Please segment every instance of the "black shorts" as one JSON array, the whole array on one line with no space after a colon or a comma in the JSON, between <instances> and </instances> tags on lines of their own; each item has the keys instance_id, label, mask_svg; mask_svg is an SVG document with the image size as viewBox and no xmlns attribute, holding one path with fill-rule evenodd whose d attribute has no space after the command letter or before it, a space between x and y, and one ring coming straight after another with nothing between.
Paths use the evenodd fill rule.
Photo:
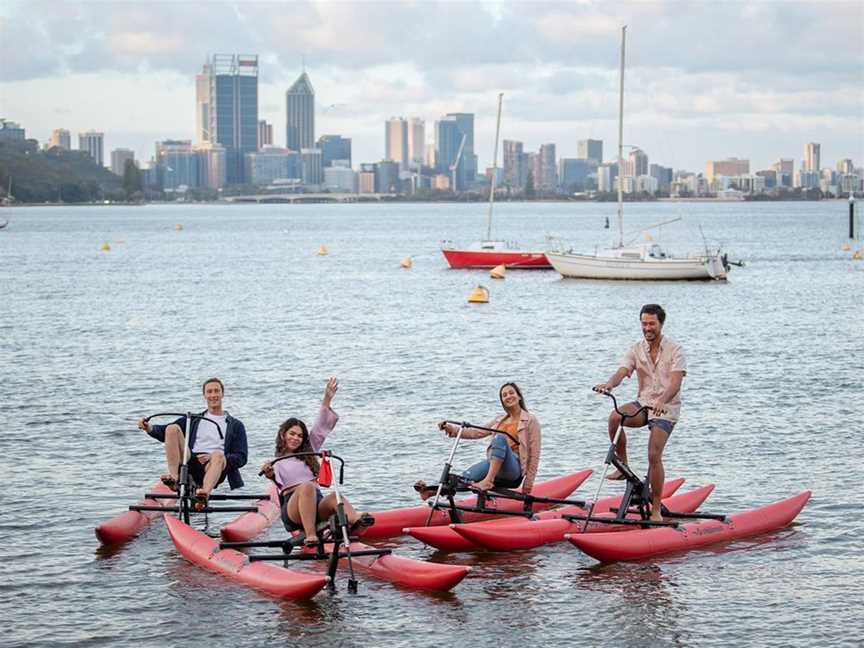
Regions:
<instances>
[{"instance_id":1,"label":"black shorts","mask_svg":"<svg viewBox=\"0 0 864 648\"><path fill-rule=\"evenodd\" d=\"M205 466L201 464L196 454L191 454L188 464L188 470L191 477L198 486L202 486L205 472ZM217 487L226 479L227 473L227 468L221 474L216 484Z\"/></svg>"},{"instance_id":2,"label":"black shorts","mask_svg":"<svg viewBox=\"0 0 864 648\"><path fill-rule=\"evenodd\" d=\"M301 523L297 523L290 519L287 512L288 504L295 491L292 491L287 497L280 495L280 508L281 518L284 526L289 533L303 529L303 525ZM319 521L317 509L324 497L324 496L320 488L316 488L316 527Z\"/></svg>"}]
</instances>

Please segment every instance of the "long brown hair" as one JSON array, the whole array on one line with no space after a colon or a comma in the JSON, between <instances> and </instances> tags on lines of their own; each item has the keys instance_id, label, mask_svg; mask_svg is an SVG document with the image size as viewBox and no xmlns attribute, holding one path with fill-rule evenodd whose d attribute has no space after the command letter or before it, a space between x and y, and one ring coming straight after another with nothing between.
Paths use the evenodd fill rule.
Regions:
<instances>
[{"instance_id":1,"label":"long brown hair","mask_svg":"<svg viewBox=\"0 0 864 648\"><path fill-rule=\"evenodd\" d=\"M526 407L522 393L519 387L513 382L507 382L502 385L499 389L499 400L503 408L504 406L502 394L504 388L508 387L512 387L517 394L520 408L523 410L527 411L527 407Z\"/></svg>"},{"instance_id":2,"label":"long brown hair","mask_svg":"<svg viewBox=\"0 0 864 648\"><path fill-rule=\"evenodd\" d=\"M309 434L306 426L304 422L297 418L291 417L284 421L280 426L277 433L275 444L275 456L279 457L290 454L283 438L283 434L292 427L297 426L301 429L303 435L301 445L293 452L312 452L313 450L309 438ZM296 459L306 464L314 475L317 477L319 472L319 463L317 457L313 455L298 457Z\"/></svg>"}]
</instances>

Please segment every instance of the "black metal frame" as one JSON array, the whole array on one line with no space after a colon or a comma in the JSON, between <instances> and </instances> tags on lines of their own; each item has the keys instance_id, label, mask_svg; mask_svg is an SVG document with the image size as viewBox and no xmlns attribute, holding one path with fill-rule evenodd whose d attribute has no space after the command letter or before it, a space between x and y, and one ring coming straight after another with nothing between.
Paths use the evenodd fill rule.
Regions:
<instances>
[{"instance_id":1,"label":"black metal frame","mask_svg":"<svg viewBox=\"0 0 864 648\"><path fill-rule=\"evenodd\" d=\"M344 508L344 503L339 486L344 483L344 459L327 450L317 452L304 452L281 456L271 461L271 465L280 460L305 456L319 456L340 461L338 479L334 484L334 491L337 497L336 512L325 521L318 524L316 531L319 539L315 553L304 552L294 553L295 549L304 545L305 535L302 531L286 540L239 542L222 542L219 549L271 548L281 548L282 554L253 554L248 557L251 562L262 561L319 560L328 560L328 586L331 591L336 591L335 579L339 558L347 558L349 570L348 592L357 593L357 581L354 575L352 558L360 556L380 556L392 554L391 549L370 549L355 551L350 550L350 542L359 539L349 535L347 519ZM333 543L329 552L325 551L325 545Z\"/></svg>"}]
</instances>

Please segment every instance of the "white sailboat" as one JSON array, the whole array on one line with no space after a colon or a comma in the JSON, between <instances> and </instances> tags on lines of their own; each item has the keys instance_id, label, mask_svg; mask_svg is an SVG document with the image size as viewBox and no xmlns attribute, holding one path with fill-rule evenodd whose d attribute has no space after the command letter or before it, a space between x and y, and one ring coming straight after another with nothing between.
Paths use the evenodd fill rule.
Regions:
<instances>
[{"instance_id":1,"label":"white sailboat","mask_svg":"<svg viewBox=\"0 0 864 648\"><path fill-rule=\"evenodd\" d=\"M623 166L623 103L626 25L622 29L619 79L618 178L618 242L615 247L597 251L593 254L579 254L572 251L548 250L546 256L556 271L566 278L629 280L726 280L730 266L727 257L718 250L715 254L706 249L704 254L681 257L673 256L658 243L632 244L625 245L623 227L623 183L621 177Z\"/></svg>"}]
</instances>

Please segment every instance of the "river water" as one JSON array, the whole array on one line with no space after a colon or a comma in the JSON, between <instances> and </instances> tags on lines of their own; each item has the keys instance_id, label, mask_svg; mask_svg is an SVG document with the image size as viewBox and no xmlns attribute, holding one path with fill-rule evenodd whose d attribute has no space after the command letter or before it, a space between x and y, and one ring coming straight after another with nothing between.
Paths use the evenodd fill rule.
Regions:
<instances>
[{"instance_id":1,"label":"river water","mask_svg":"<svg viewBox=\"0 0 864 648\"><path fill-rule=\"evenodd\" d=\"M2 380L0 453L6 477L0 521L0 609L5 627L0 646L167 646L198 640L215 645L456 646L820 646L861 645L864 592L860 508L864 265L846 252L846 203L627 204L627 227L635 229L682 215L686 220L663 228L661 240L676 249L721 243L748 266L734 269L727 283L618 283L563 280L553 271L513 272L496 282L483 271L448 271L438 249L441 238L469 243L485 232L485 206L452 204L74 207L3 209L11 224L0 233L0 373ZM686 476L687 485L717 484L705 508L722 513L746 510L810 488L815 494L794 525L770 536L644 562L601 565L566 543L514 554L439 554L408 538L396 546L403 555L475 566L450 595L410 592L361 576L360 594L322 592L309 602L277 601L193 566L178 555L160 522L117 552L100 552L92 528L132 503L163 469L161 446L135 428L139 415L203 407L199 383L215 374L226 382L225 408L246 422L251 450L244 492L261 492L257 468L271 454L276 427L289 414L312 420L327 377L335 374L342 384L333 405L342 417L327 446L347 459L346 492L361 509L376 510L414 502L413 480L438 476L450 446L433 425L443 417L482 422L498 412L497 389L504 381L516 380L543 427L540 480L590 466L596 471L580 493L593 496L604 457L607 402L589 389L612 373L626 347L639 339L638 309L645 302L661 302L669 313L664 333L684 345L689 361L682 416L665 452L667 476ZM614 219L615 205L503 204L496 207L495 235L542 248L548 234L587 250L611 240L603 219ZM457 454L458 467L479 459L485 444L465 441ZM645 435L631 435L632 462L645 471ZM470 306L466 295L479 282L491 288L490 303ZM617 391L628 399L636 393L632 379ZM398 266L410 254L413 269Z\"/></svg>"}]
</instances>

